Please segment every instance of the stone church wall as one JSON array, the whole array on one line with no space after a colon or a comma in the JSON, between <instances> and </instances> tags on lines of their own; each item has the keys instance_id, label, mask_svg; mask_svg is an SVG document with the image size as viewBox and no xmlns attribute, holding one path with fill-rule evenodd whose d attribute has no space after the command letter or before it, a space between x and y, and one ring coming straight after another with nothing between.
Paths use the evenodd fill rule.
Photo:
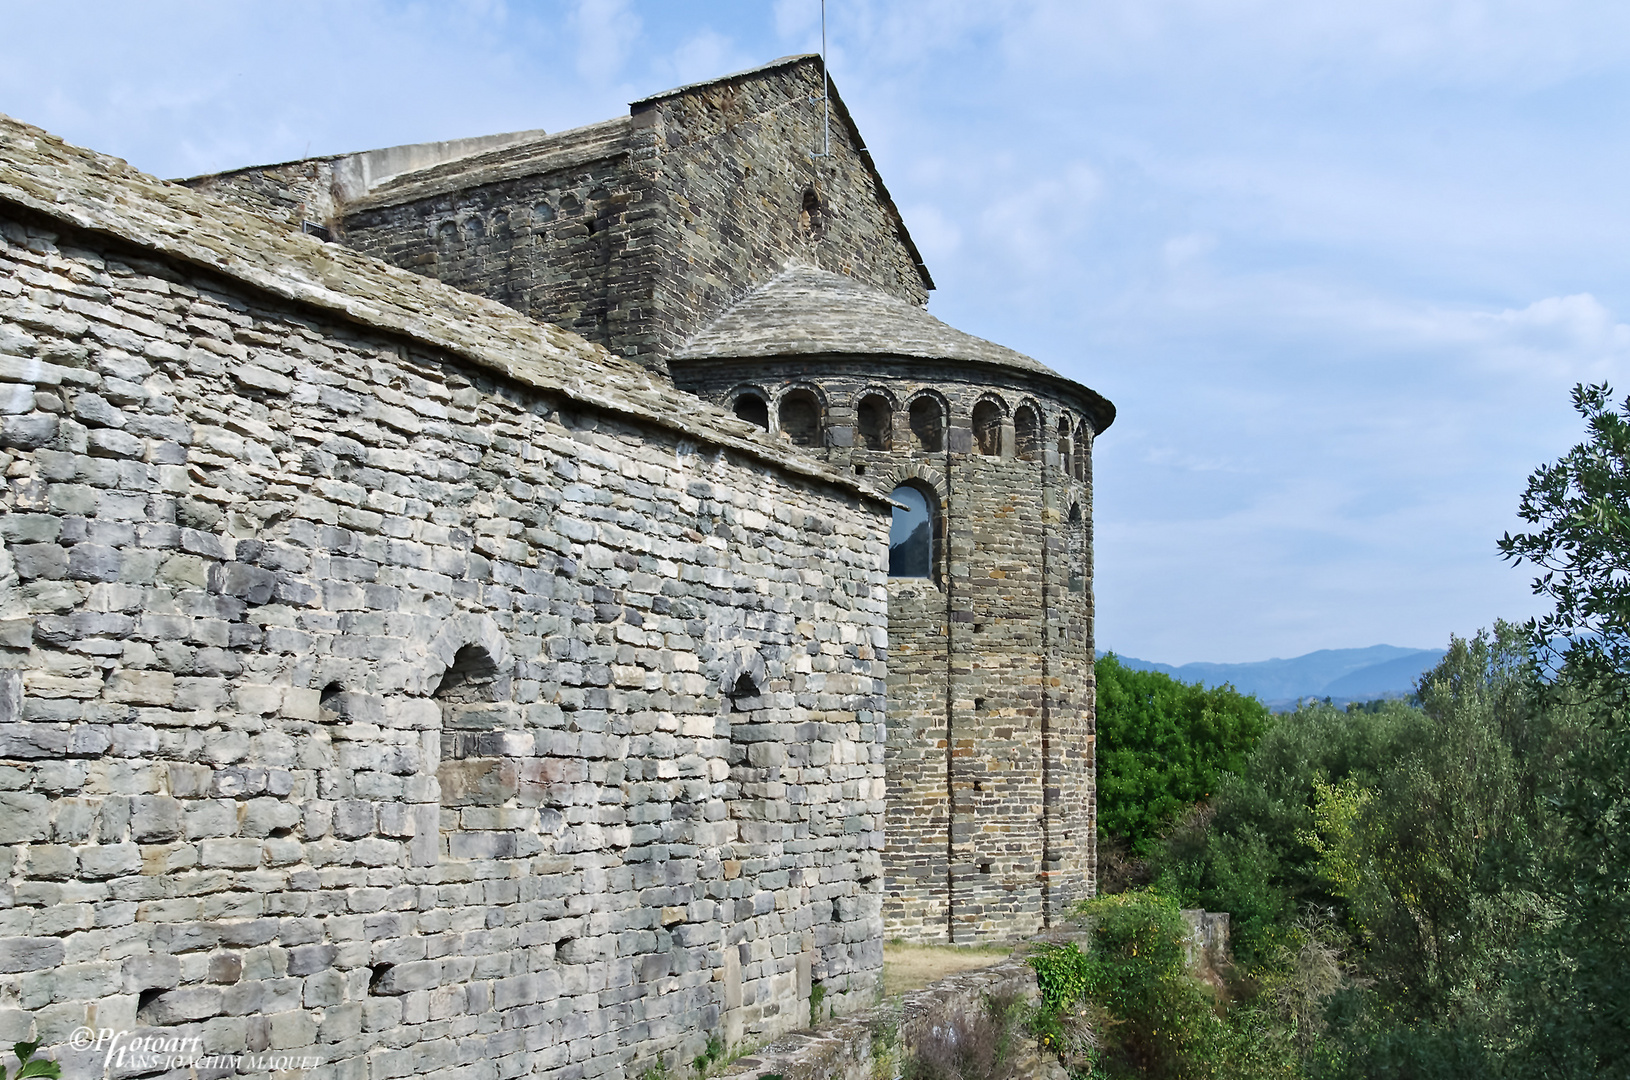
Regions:
<instances>
[{"instance_id":1,"label":"stone church wall","mask_svg":"<svg viewBox=\"0 0 1630 1080\"><path fill-rule=\"evenodd\" d=\"M43 1039L71 1077L102 1075L102 1056L63 1045L77 1025L198 1035L206 1053L316 1056L315 1077L634 1075L657 1052L696 1051L707 1035L765 1036L805 1024L814 982L840 1013L875 996L882 960L886 507L851 490L617 411L577 402L409 337L263 291L0 203L0 464L6 474L0 576L0 1037Z\"/></svg>"},{"instance_id":2,"label":"stone church wall","mask_svg":"<svg viewBox=\"0 0 1630 1080\"><path fill-rule=\"evenodd\" d=\"M685 360L676 375L680 385L726 408L742 392L763 396L774 429L790 396L814 394L820 407L814 450L835 467L864 475L884 491L906 483L927 493L939 521L933 577L891 579L885 925L890 939L966 943L1009 940L1060 924L1072 905L1095 891L1096 850L1093 613L1090 558L1092 411L1096 406L1055 377L974 369L953 363L868 357L782 360ZM888 402L887 448L869 446L858 412L863 398ZM937 405L943 434L935 447L925 446L911 424L912 403L925 398ZM1014 419L1026 407L1038 421L1035 435L1022 440Z\"/></svg>"},{"instance_id":3,"label":"stone church wall","mask_svg":"<svg viewBox=\"0 0 1630 1080\"><path fill-rule=\"evenodd\" d=\"M541 321L556 323L660 372L672 351L736 300L798 260L857 277L911 302L927 301L928 278L840 101L833 100L832 157L811 157L823 144L819 59L806 58L635 103L630 118L559 134L537 145L531 158L495 155L446 168L373 194L342 213L336 237L358 250L516 308ZM240 196L248 203L260 198L252 186Z\"/></svg>"}]
</instances>

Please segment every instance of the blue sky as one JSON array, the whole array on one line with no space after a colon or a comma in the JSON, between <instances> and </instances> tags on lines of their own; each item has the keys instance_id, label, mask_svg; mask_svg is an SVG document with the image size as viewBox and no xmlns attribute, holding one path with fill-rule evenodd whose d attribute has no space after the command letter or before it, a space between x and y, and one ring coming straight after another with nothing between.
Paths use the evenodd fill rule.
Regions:
<instances>
[{"instance_id":1,"label":"blue sky","mask_svg":"<svg viewBox=\"0 0 1630 1080\"><path fill-rule=\"evenodd\" d=\"M831 70L940 285L929 309L953 325L1017 348L1108 395L1121 416L1096 447L1099 645L1160 662L1241 661L1382 642L1423 648L1536 609L1527 576L1494 556L1529 470L1580 440L1567 391L1579 379L1630 389L1630 216L1630 5L1510 0L1132 0L1061 2L829 0ZM22 3L0 0L8 60L0 70L0 110L165 177L403 143L538 127L556 130L617 115L644 94L819 46L818 0L701 3L582 0L539 2Z\"/></svg>"}]
</instances>

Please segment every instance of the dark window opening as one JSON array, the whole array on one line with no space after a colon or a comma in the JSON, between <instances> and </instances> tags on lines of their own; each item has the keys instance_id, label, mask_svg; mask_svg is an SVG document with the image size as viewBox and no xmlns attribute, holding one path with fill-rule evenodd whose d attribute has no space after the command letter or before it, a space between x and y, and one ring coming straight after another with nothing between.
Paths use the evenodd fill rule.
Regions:
<instances>
[{"instance_id":1,"label":"dark window opening","mask_svg":"<svg viewBox=\"0 0 1630 1080\"><path fill-rule=\"evenodd\" d=\"M1041 447L1041 421L1035 410L1028 406L1022 406L1015 412L1016 452L1021 459L1033 461L1039 459Z\"/></svg>"},{"instance_id":2,"label":"dark window opening","mask_svg":"<svg viewBox=\"0 0 1630 1080\"><path fill-rule=\"evenodd\" d=\"M496 701L498 672L496 665L486 650L476 645L466 645L458 650L451 665L446 669L433 695L435 699L446 704L465 704Z\"/></svg>"},{"instance_id":3,"label":"dark window opening","mask_svg":"<svg viewBox=\"0 0 1630 1080\"><path fill-rule=\"evenodd\" d=\"M985 456L999 456L1001 451L1001 432L1003 416L1001 407L994 402L982 401L975 405L972 417L975 438L978 452Z\"/></svg>"},{"instance_id":4,"label":"dark window opening","mask_svg":"<svg viewBox=\"0 0 1630 1080\"><path fill-rule=\"evenodd\" d=\"M813 189L807 189L803 195L799 218L800 231L814 240L819 240L824 234L826 214L824 204L819 194Z\"/></svg>"},{"instance_id":5,"label":"dark window opening","mask_svg":"<svg viewBox=\"0 0 1630 1080\"><path fill-rule=\"evenodd\" d=\"M807 390L796 390L789 393L782 399L779 409L779 427L795 445L806 447L818 447L821 443L820 405L813 393Z\"/></svg>"},{"instance_id":6,"label":"dark window opening","mask_svg":"<svg viewBox=\"0 0 1630 1080\"><path fill-rule=\"evenodd\" d=\"M478 645L467 645L459 649L432 696L442 709L442 755L445 760L456 760L481 755L484 742L482 736L507 726L508 710L499 704L508 696L508 680L503 678L490 654Z\"/></svg>"},{"instance_id":7,"label":"dark window opening","mask_svg":"<svg viewBox=\"0 0 1630 1080\"><path fill-rule=\"evenodd\" d=\"M336 722L344 719L344 689L338 681L329 683L320 693L319 702L319 720L329 723Z\"/></svg>"},{"instance_id":8,"label":"dark window opening","mask_svg":"<svg viewBox=\"0 0 1630 1080\"><path fill-rule=\"evenodd\" d=\"M890 535L889 576L897 578L930 578L933 570L934 522L928 498L921 490L908 485L896 488L892 494L894 500L905 505L893 510Z\"/></svg>"},{"instance_id":9,"label":"dark window opening","mask_svg":"<svg viewBox=\"0 0 1630 1080\"><path fill-rule=\"evenodd\" d=\"M1087 478L1088 467L1087 460L1087 450L1089 442L1087 425L1083 422L1077 427L1074 446L1073 469L1074 478L1079 481L1085 482Z\"/></svg>"},{"instance_id":10,"label":"dark window opening","mask_svg":"<svg viewBox=\"0 0 1630 1080\"><path fill-rule=\"evenodd\" d=\"M764 398L752 393L743 393L736 397L733 407L734 415L740 419L767 430L769 426L768 405Z\"/></svg>"},{"instance_id":11,"label":"dark window opening","mask_svg":"<svg viewBox=\"0 0 1630 1080\"><path fill-rule=\"evenodd\" d=\"M862 398L856 408L857 431L862 446L867 450L887 451L892 448L893 409L887 399L880 395L874 394Z\"/></svg>"},{"instance_id":12,"label":"dark window opening","mask_svg":"<svg viewBox=\"0 0 1630 1080\"><path fill-rule=\"evenodd\" d=\"M1071 455L1071 429L1069 419L1065 417L1061 417L1058 424L1057 450L1059 455L1060 469L1068 473L1070 469Z\"/></svg>"},{"instance_id":13,"label":"dark window opening","mask_svg":"<svg viewBox=\"0 0 1630 1080\"><path fill-rule=\"evenodd\" d=\"M737 679L727 695L730 702L732 711L753 711L761 707L761 690L748 673L743 673Z\"/></svg>"},{"instance_id":14,"label":"dark window opening","mask_svg":"<svg viewBox=\"0 0 1630 1080\"><path fill-rule=\"evenodd\" d=\"M911 402L909 417L913 445L913 449L920 452L935 453L942 452L944 445L944 412L938 400L924 395Z\"/></svg>"}]
</instances>

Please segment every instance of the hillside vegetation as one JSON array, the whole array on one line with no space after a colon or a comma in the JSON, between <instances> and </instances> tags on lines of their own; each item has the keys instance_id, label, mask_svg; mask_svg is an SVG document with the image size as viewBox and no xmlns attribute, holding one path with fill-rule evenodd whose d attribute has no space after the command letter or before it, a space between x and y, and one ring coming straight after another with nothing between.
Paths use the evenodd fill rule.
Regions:
<instances>
[{"instance_id":1,"label":"hillside vegetation","mask_svg":"<svg viewBox=\"0 0 1630 1080\"><path fill-rule=\"evenodd\" d=\"M1519 511L1531 530L1499 541L1504 557L1537 570L1535 590L1556 604L1547 618L1451 640L1441 660L1418 680L1416 699L1337 708L1319 703L1277 716L1232 690L1191 687L1158 672L1133 672L1106 655L1099 666L1100 789L1107 872L1120 858L1124 891L1088 904L1089 947L1048 950L1036 960L1047 1006L1033 1025L1077 1077L1540 1078L1630 1077L1630 419L1630 399L1615 410L1606 386L1575 390L1588 440L1532 476ZM1224 987L1208 990L1182 973L1180 906L1231 912L1235 963Z\"/></svg>"}]
</instances>

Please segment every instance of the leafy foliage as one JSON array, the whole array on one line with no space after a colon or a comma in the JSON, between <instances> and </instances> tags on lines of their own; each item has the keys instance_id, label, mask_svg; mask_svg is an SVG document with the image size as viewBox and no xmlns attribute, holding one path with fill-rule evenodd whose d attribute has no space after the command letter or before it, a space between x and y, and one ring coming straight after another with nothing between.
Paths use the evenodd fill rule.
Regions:
<instances>
[{"instance_id":1,"label":"leafy foliage","mask_svg":"<svg viewBox=\"0 0 1630 1080\"><path fill-rule=\"evenodd\" d=\"M1630 673L1630 416L1630 398L1615 412L1609 385L1579 385L1573 391L1573 405L1586 422L1590 437L1554 463L1540 466L1531 476L1519 506L1520 517L1538 528L1532 532L1505 535L1498 543L1501 556L1517 565L1527 563L1542 571L1533 583L1534 592L1554 600L1554 611L1528 624L1537 647L1548 650L1559 639L1576 678L1585 684L1622 690Z\"/></svg>"},{"instance_id":2,"label":"leafy foliage","mask_svg":"<svg viewBox=\"0 0 1630 1080\"><path fill-rule=\"evenodd\" d=\"M1225 771L1238 771L1267 725L1269 713L1261 703L1226 686L1211 690L1181 682L1163 673L1138 671L1123 666L1113 654L1103 654L1097 661L1098 798L1101 831L1128 839L1136 852L1146 855L1177 816L1193 804L1211 796Z\"/></svg>"},{"instance_id":3,"label":"leafy foliage","mask_svg":"<svg viewBox=\"0 0 1630 1080\"><path fill-rule=\"evenodd\" d=\"M47 1059L33 1057L42 1043L37 1042L20 1042L14 1045L14 1053L20 1065L12 1076L12 1080L25 1080L35 1077L57 1080L61 1075L60 1063ZM5 1072L0 1067L0 1076Z\"/></svg>"}]
</instances>

